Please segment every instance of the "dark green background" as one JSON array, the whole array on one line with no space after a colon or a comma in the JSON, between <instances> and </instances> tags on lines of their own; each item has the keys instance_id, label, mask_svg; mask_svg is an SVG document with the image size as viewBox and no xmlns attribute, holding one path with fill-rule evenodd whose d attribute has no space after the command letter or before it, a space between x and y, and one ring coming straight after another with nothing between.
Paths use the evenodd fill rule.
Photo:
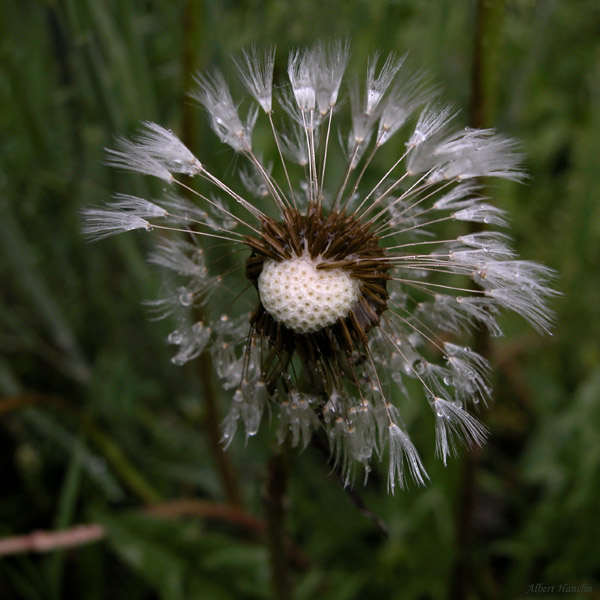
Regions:
<instances>
[{"instance_id":1,"label":"dark green background","mask_svg":"<svg viewBox=\"0 0 600 600\"><path fill-rule=\"evenodd\" d=\"M185 99L193 71L216 65L229 70L231 54L253 42L278 44L278 71L283 72L287 48L333 35L352 37L353 55L362 58L375 49L406 51L445 88L444 97L458 101L464 124L493 124L522 142L529 181L490 190L497 204L511 212L516 246L523 257L543 262L559 271L556 335L542 338L516 317L503 320L508 336L492 341L488 353L495 366L495 403L481 416L492 432L488 445L476 453L465 452L446 469L433 456L432 422L417 417L412 428L432 480L428 487L386 496L385 478L374 474L367 487L354 490L389 527L388 539L342 488L317 449L292 456L286 531L309 564L291 567L295 599L363 599L560 597L558 585L589 586L593 591L567 597L600 598L600 317L600 5L594 0L398 0L296 1L2 0L0 10L0 537L71 527L79 523L101 523L109 533L105 541L64 552L17 555L0 559L1 599L270 599L269 557L261 537L228 521L191 516L166 520L142 514L144 505L197 497L224 505L240 490L242 510L262 520L266 465L271 439L268 428L245 446L241 438L228 452L233 475L228 494L210 440L215 431L203 397L211 394L222 416L229 396L204 376L210 368L204 360L181 369L172 365L165 339L170 323L150 323L141 301L158 295L162 275L143 261L151 240L136 233L91 246L81 239L79 209L105 200L116 190L148 194L147 182L115 173L102 165L103 150L115 132L129 133L145 118L172 127L222 174L232 169L232 158L209 131L203 114ZM530 585L555 586L555 593L526 594Z\"/></svg>"}]
</instances>

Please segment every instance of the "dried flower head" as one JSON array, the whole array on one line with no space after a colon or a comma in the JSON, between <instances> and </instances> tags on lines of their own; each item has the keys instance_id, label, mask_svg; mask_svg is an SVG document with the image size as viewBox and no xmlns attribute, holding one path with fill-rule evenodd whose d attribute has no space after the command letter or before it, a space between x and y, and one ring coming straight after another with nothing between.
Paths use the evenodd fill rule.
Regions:
<instances>
[{"instance_id":1,"label":"dried flower head","mask_svg":"<svg viewBox=\"0 0 600 600\"><path fill-rule=\"evenodd\" d=\"M388 455L388 489L405 486L407 472L420 485L428 478L402 417L407 380L418 382L434 416L438 456L445 462L458 443L482 444L487 430L468 410L490 398L488 361L460 342L460 336L472 327L486 327L493 336L502 334L495 316L502 307L518 312L541 332L549 330L552 317L545 303L555 293L548 286L553 271L534 262L517 260L507 235L487 229L507 226L506 214L480 195L476 177L490 176L519 180L523 177L513 141L491 130L459 129L452 125L457 111L438 101L421 76L407 71L403 60L393 55L382 61L376 54L368 63L365 83L350 83L350 103L341 107L338 99L349 56L348 43L335 42L292 51L288 63L289 85L273 90L274 51L252 49L236 62L242 83L257 103L243 122L222 73L198 76L192 96L204 106L215 134L246 161L237 178L226 183L195 157L171 131L147 122L132 140L120 139L107 156L110 165L158 177L172 186L163 197L150 201L122 194L106 207L86 210L86 232L94 239L133 229L175 231L174 238L162 237L150 260L175 274L177 281L168 295L151 303L160 315L173 315L179 323L167 340L178 348L172 362L183 364L210 348L218 376L234 396L223 427L223 442L229 445L241 420L247 437L256 433L265 410L277 416L279 439L304 448L316 431L325 432L334 462L349 485L359 464L368 475L373 455ZM277 173L260 159L252 143L252 132L261 109L277 153ZM384 173L373 163L378 150L401 130L407 130L403 150ZM339 116L344 168L338 152L333 161L332 128ZM452 222L480 223L485 230L470 233L463 227L443 227ZM201 179L205 187L192 189L178 174ZM257 198L250 202L238 183ZM463 232L439 237L439 230ZM175 193L178 188L195 202Z\"/></svg>"}]
</instances>

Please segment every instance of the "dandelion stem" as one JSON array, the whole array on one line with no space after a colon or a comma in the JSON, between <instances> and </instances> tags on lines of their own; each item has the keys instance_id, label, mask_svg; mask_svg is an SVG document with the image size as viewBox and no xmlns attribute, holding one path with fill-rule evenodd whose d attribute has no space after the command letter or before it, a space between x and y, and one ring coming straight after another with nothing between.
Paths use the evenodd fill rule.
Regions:
<instances>
[{"instance_id":1,"label":"dandelion stem","mask_svg":"<svg viewBox=\"0 0 600 600\"><path fill-rule=\"evenodd\" d=\"M287 492L288 474L286 447L282 445L274 448L267 465L267 471L266 492L264 500L266 527L266 534L271 566L271 577L274 600L288 600L292 597L287 558L285 552L285 497Z\"/></svg>"}]
</instances>

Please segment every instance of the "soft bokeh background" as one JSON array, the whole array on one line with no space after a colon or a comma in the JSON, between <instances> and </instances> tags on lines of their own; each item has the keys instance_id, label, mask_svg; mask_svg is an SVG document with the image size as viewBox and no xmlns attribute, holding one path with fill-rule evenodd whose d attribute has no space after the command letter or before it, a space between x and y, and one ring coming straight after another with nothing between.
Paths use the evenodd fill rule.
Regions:
<instances>
[{"instance_id":1,"label":"soft bokeh background","mask_svg":"<svg viewBox=\"0 0 600 600\"><path fill-rule=\"evenodd\" d=\"M416 420L412 428L433 482L427 487L386 496L385 477L372 476L367 487L345 492L321 453L311 447L291 460L286 526L290 542L291 599L520 598L534 585L554 586L558 597L558 585L589 586L570 598L600 598L600 182L600 4L595 0L348 0L340 2L317 0L3 0L0 11L0 537L71 528L79 524L101 524L105 539L69 550L16 554L0 559L1 599L271 599L270 562L261 531L265 516L266 467L272 441L268 431L222 455L217 446L217 425L229 398L211 378L205 358L184 368L172 366L165 339L170 324L149 322L142 300L158 296L162 276L143 261L150 241L135 233L90 246L81 238L79 210L119 191L147 194L147 182L113 172L102 165L103 150L115 132L130 133L140 120L155 120L179 132L201 159L209 157L226 173L233 161L208 129L203 114L184 97L194 70L217 65L228 70L232 53L253 42L278 44L281 76L287 48L333 35L351 37L356 58L376 49L410 51L412 62L427 69L461 107L464 124L493 125L519 139L527 156L528 183L490 190L497 204L511 212L516 246L523 257L543 262L559 271L556 335L541 338L518 318L504 320L507 337L492 341L487 350L495 366L495 403L481 416L493 433L481 451L464 452L445 469L433 456L432 423ZM370 512L387 525L386 537Z\"/></svg>"}]
</instances>

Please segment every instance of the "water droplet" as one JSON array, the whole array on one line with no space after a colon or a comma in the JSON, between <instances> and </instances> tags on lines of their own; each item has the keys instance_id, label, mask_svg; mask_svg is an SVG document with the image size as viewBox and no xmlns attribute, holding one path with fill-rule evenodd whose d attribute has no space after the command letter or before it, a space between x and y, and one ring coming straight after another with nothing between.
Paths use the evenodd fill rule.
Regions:
<instances>
[{"instance_id":1,"label":"water droplet","mask_svg":"<svg viewBox=\"0 0 600 600\"><path fill-rule=\"evenodd\" d=\"M184 306L189 306L193 303L194 295L194 294L190 292L186 292L181 294L180 293L179 300L183 307Z\"/></svg>"},{"instance_id":2,"label":"water droplet","mask_svg":"<svg viewBox=\"0 0 600 600\"><path fill-rule=\"evenodd\" d=\"M450 376L446 376L443 378L444 384L448 385L452 385L454 382L453 378Z\"/></svg>"},{"instance_id":3,"label":"water droplet","mask_svg":"<svg viewBox=\"0 0 600 600\"><path fill-rule=\"evenodd\" d=\"M413 367L415 372L416 373L420 375L424 373L426 369L425 366L424 362L422 360L418 360L414 363Z\"/></svg>"},{"instance_id":4,"label":"water droplet","mask_svg":"<svg viewBox=\"0 0 600 600\"><path fill-rule=\"evenodd\" d=\"M178 330L175 330L169 334L167 338L167 342L171 344L175 344L178 345L182 343L183 336L182 335Z\"/></svg>"},{"instance_id":5,"label":"water droplet","mask_svg":"<svg viewBox=\"0 0 600 600\"><path fill-rule=\"evenodd\" d=\"M391 376L393 381L398 384L402 383L402 375L400 372L396 371L392 371Z\"/></svg>"}]
</instances>

